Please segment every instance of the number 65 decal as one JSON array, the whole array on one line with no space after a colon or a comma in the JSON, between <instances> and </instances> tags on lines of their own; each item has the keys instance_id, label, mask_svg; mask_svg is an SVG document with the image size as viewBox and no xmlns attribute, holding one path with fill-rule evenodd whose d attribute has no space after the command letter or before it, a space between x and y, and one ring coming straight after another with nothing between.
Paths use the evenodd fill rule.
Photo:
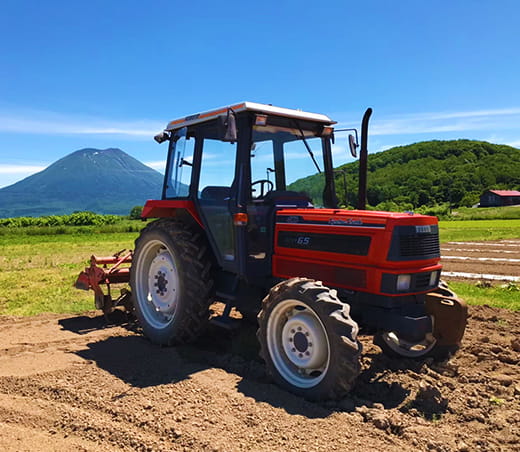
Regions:
<instances>
[{"instance_id":1,"label":"number 65 decal","mask_svg":"<svg viewBox=\"0 0 520 452\"><path fill-rule=\"evenodd\" d=\"M301 246L307 246L310 244L311 238L307 236L301 236L297 237L296 243Z\"/></svg>"}]
</instances>

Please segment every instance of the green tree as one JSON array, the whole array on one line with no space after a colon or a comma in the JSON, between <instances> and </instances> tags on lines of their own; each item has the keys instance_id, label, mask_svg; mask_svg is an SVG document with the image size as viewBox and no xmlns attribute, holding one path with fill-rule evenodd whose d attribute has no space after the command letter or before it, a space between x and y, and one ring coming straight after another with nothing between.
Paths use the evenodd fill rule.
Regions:
<instances>
[{"instance_id":1,"label":"green tree","mask_svg":"<svg viewBox=\"0 0 520 452\"><path fill-rule=\"evenodd\" d=\"M134 206L131 210L129 216L129 218L133 220L137 220L141 219L142 209L143 211L143 206Z\"/></svg>"}]
</instances>

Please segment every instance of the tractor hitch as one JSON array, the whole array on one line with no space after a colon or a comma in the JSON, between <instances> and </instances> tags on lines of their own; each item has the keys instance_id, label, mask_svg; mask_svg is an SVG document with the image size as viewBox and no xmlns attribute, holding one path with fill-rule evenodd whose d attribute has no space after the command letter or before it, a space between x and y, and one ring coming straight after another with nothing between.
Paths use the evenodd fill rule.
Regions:
<instances>
[{"instance_id":1,"label":"tractor hitch","mask_svg":"<svg viewBox=\"0 0 520 452\"><path fill-rule=\"evenodd\" d=\"M74 285L77 289L86 290L92 289L94 291L95 307L102 310L105 315L113 311L116 306L123 305L127 311L132 311L131 291L122 288L120 296L113 301L111 294L111 284L121 284L128 283L130 279L130 266L132 261L133 251L122 250L111 256L103 256L103 257L92 255L90 259L90 266L80 273ZM107 294L103 293L102 285L107 285Z\"/></svg>"}]
</instances>

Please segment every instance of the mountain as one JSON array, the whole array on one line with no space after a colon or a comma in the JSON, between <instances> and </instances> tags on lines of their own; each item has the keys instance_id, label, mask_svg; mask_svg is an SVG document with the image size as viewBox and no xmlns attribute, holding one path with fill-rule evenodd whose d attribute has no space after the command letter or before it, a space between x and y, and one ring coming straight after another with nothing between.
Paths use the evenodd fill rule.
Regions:
<instances>
[{"instance_id":1,"label":"mountain","mask_svg":"<svg viewBox=\"0 0 520 452\"><path fill-rule=\"evenodd\" d=\"M367 198L368 204L373 207L392 210L410 210L422 206L432 206L447 203L455 207L473 205L477 203L481 194L487 189L505 189L516 190L520 189L520 150L510 146L493 144L481 141L465 140L437 141L421 142L368 155ZM357 204L358 175L359 163L354 162L338 168L345 171L347 180L347 196L349 207ZM295 181L288 189L299 191L307 191L313 198L319 191L318 174ZM343 176L340 171L336 176L336 187L338 199L344 200Z\"/></svg>"},{"instance_id":2,"label":"mountain","mask_svg":"<svg viewBox=\"0 0 520 452\"><path fill-rule=\"evenodd\" d=\"M28 177L10 186L0 189L0 217L35 216L69 214L75 211L91 211L103 214L127 215L134 206L144 204L147 199L159 199L161 195L163 176L158 172L148 167L119 149L81 149L70 154L52 164L44 170Z\"/></svg>"}]
</instances>

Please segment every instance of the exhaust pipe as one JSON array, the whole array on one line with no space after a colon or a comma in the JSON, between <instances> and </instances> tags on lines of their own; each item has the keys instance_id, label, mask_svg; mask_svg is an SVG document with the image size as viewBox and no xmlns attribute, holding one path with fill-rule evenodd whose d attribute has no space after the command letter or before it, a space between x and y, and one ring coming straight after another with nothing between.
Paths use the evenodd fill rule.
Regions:
<instances>
[{"instance_id":1,"label":"exhaust pipe","mask_svg":"<svg viewBox=\"0 0 520 452\"><path fill-rule=\"evenodd\" d=\"M372 112L372 108L368 108L364 114L362 121L361 136L361 142L359 164L359 175L358 198L358 210L366 210L367 188L367 168L368 152L367 148L368 132L368 123Z\"/></svg>"}]
</instances>

